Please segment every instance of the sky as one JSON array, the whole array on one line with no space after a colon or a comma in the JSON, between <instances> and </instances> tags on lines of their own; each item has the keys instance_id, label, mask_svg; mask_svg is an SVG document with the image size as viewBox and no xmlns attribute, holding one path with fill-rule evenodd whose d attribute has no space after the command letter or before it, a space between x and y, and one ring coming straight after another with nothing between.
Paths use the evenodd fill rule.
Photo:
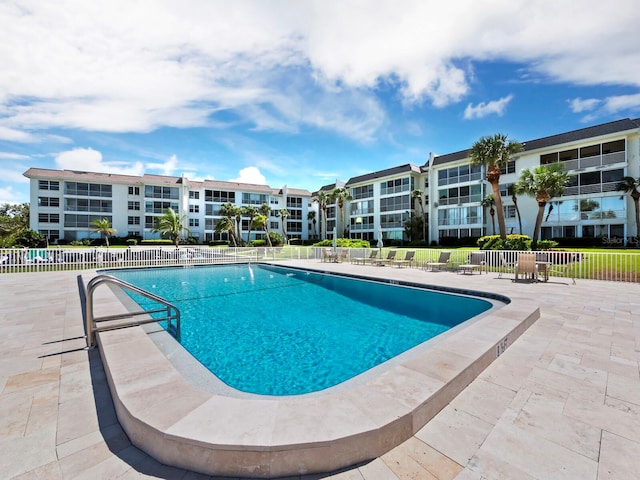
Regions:
<instances>
[{"instance_id":1,"label":"sky","mask_svg":"<svg viewBox=\"0 0 640 480\"><path fill-rule=\"evenodd\" d=\"M192 180L210 179L314 190L336 181L409 163L423 166L431 153L444 154L466 149L482 136L500 133L521 142L623 118L640 118L640 10L636 0L486 0L433 1L429 0L287 0L237 1L194 0L24 1L0 0L0 204L29 202L29 180L22 174L31 167L131 174L185 175Z\"/></svg>"}]
</instances>

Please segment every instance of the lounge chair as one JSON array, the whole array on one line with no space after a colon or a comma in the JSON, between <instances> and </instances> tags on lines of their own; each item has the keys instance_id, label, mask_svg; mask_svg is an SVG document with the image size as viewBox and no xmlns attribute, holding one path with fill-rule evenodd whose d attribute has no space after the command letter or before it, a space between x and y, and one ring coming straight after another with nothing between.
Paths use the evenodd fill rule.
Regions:
<instances>
[{"instance_id":1,"label":"lounge chair","mask_svg":"<svg viewBox=\"0 0 640 480\"><path fill-rule=\"evenodd\" d=\"M358 264L366 264L367 262L371 262L375 259L376 259L378 252L377 250L372 250L370 253L369 257L351 257L351 263Z\"/></svg>"},{"instance_id":2,"label":"lounge chair","mask_svg":"<svg viewBox=\"0 0 640 480\"><path fill-rule=\"evenodd\" d=\"M397 252L396 250L390 250L386 258L379 258L372 259L372 264L378 265L379 266L383 266L387 263L391 263L395 258L395 256Z\"/></svg>"},{"instance_id":3,"label":"lounge chair","mask_svg":"<svg viewBox=\"0 0 640 480\"><path fill-rule=\"evenodd\" d=\"M538 278L538 267L536 263L536 253L520 253L518 255L516 264L514 270L515 276L514 281L518 280L520 275L523 275L525 279L529 275L533 281L537 282Z\"/></svg>"},{"instance_id":4,"label":"lounge chair","mask_svg":"<svg viewBox=\"0 0 640 480\"><path fill-rule=\"evenodd\" d=\"M473 272L477 270L481 274L483 270L488 273L487 265L486 260L486 256L485 252L472 252L469 256L466 264L462 264L458 266L457 273L461 273L465 274L468 273L473 274Z\"/></svg>"},{"instance_id":5,"label":"lounge chair","mask_svg":"<svg viewBox=\"0 0 640 480\"><path fill-rule=\"evenodd\" d=\"M427 262L424 266L432 271L435 269L440 269L448 267L450 263L450 259L451 251L441 251L437 262Z\"/></svg>"},{"instance_id":6,"label":"lounge chair","mask_svg":"<svg viewBox=\"0 0 640 480\"><path fill-rule=\"evenodd\" d=\"M405 258L403 259L395 259L391 262L390 263L400 268L406 265L411 266L414 260L413 260L415 255L415 251L407 251L405 254Z\"/></svg>"}]
</instances>

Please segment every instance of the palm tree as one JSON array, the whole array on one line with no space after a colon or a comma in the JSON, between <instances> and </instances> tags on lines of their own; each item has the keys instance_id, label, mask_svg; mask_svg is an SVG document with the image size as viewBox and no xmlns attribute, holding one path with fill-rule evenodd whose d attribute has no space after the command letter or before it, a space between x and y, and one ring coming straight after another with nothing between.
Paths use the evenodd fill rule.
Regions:
<instances>
[{"instance_id":1,"label":"palm tree","mask_svg":"<svg viewBox=\"0 0 640 480\"><path fill-rule=\"evenodd\" d=\"M269 246L272 247L272 244L269 232L269 218L271 214L271 208L267 203L263 203L258 209L259 214L265 217L264 228Z\"/></svg>"},{"instance_id":2,"label":"palm tree","mask_svg":"<svg viewBox=\"0 0 640 480\"><path fill-rule=\"evenodd\" d=\"M636 233L636 238L640 238L640 191L637 189L640 188L640 178L636 179L629 176L624 176L617 187L617 191L628 193L631 197L633 201L635 209Z\"/></svg>"},{"instance_id":3,"label":"palm tree","mask_svg":"<svg viewBox=\"0 0 640 480\"><path fill-rule=\"evenodd\" d=\"M501 238L506 238L506 228L503 207L499 189L499 181L502 167L506 167L509 161L513 159L513 156L522 151L523 147L520 143L513 141L508 141L506 135L498 133L492 136L482 137L477 142L473 144L469 152L472 165L481 165L487 167L487 180L490 184L492 188L495 201Z\"/></svg>"},{"instance_id":4,"label":"palm tree","mask_svg":"<svg viewBox=\"0 0 640 480\"><path fill-rule=\"evenodd\" d=\"M489 208L489 212L492 219L492 234L495 235L495 215L496 211L495 209L496 203L495 198L493 194L489 194L482 200L481 205L484 209Z\"/></svg>"},{"instance_id":5,"label":"palm tree","mask_svg":"<svg viewBox=\"0 0 640 480\"><path fill-rule=\"evenodd\" d=\"M247 245L250 241L250 236L253 224L254 217L258 214L258 210L252 205L248 205L241 208L241 214L249 218L248 226L247 239Z\"/></svg>"},{"instance_id":6,"label":"palm tree","mask_svg":"<svg viewBox=\"0 0 640 480\"><path fill-rule=\"evenodd\" d=\"M91 222L92 229L96 232L101 234L105 240L106 246L108 249L109 245L109 237L114 235L117 233L117 229L112 228L111 223L107 218L103 218L101 219L97 219Z\"/></svg>"},{"instance_id":7,"label":"palm tree","mask_svg":"<svg viewBox=\"0 0 640 480\"><path fill-rule=\"evenodd\" d=\"M514 183L508 186L508 194L510 195L516 211L519 227L519 232L521 236L523 233L522 223L521 216L517 199L517 195L518 193Z\"/></svg>"},{"instance_id":8,"label":"palm tree","mask_svg":"<svg viewBox=\"0 0 640 480\"><path fill-rule=\"evenodd\" d=\"M351 201L353 198L349 192L349 190L344 187L336 187L329 193L329 198L332 203L336 201L340 210L340 216L341 224L343 231L343 237L347 237L345 226L344 217L344 213L343 209L345 201Z\"/></svg>"},{"instance_id":9,"label":"palm tree","mask_svg":"<svg viewBox=\"0 0 640 480\"><path fill-rule=\"evenodd\" d=\"M534 197L538 205L538 210L532 240L532 248L535 249L539 235L546 205L552 197L552 194L556 196L562 195L569 178L567 173L560 164L543 165L537 167L532 171L528 169L522 171L521 175L516 184L516 188L518 192Z\"/></svg>"},{"instance_id":10,"label":"palm tree","mask_svg":"<svg viewBox=\"0 0 640 480\"><path fill-rule=\"evenodd\" d=\"M189 228L182 223L186 218L186 214L181 217L171 208L169 208L164 210L163 214L156 218L155 226L151 231L162 234L160 236L167 236L171 238L177 248L179 248L179 239L180 235L183 231L190 233Z\"/></svg>"},{"instance_id":11,"label":"palm tree","mask_svg":"<svg viewBox=\"0 0 640 480\"><path fill-rule=\"evenodd\" d=\"M312 222L313 226L313 234L315 237L316 233L316 212L312 210L313 211L309 211L307 215L307 220Z\"/></svg>"},{"instance_id":12,"label":"palm tree","mask_svg":"<svg viewBox=\"0 0 640 480\"><path fill-rule=\"evenodd\" d=\"M319 210L321 214L320 225L321 232L320 233L321 240L326 239L327 233L327 204L329 201L329 196L326 191L320 189L312 200L319 204Z\"/></svg>"},{"instance_id":13,"label":"palm tree","mask_svg":"<svg viewBox=\"0 0 640 480\"><path fill-rule=\"evenodd\" d=\"M422 221L422 238L426 243L426 222L424 208L422 195L422 191L418 189L411 191L411 196L412 200L420 206L421 215Z\"/></svg>"},{"instance_id":14,"label":"palm tree","mask_svg":"<svg viewBox=\"0 0 640 480\"><path fill-rule=\"evenodd\" d=\"M234 246L237 246L235 239L234 228L234 221L230 218L225 216L219 219L216 223L214 229L215 233L226 233L229 237L233 239Z\"/></svg>"},{"instance_id":15,"label":"palm tree","mask_svg":"<svg viewBox=\"0 0 640 480\"><path fill-rule=\"evenodd\" d=\"M259 213L254 217L253 222L253 227L264 230L266 235L266 240L270 248L273 246L269 235L268 226L268 217Z\"/></svg>"},{"instance_id":16,"label":"palm tree","mask_svg":"<svg viewBox=\"0 0 640 480\"><path fill-rule=\"evenodd\" d=\"M290 212L285 208L283 208L279 210L279 217L281 218L283 235L285 244L288 244L288 240L287 231L286 227L287 219L290 215Z\"/></svg>"},{"instance_id":17,"label":"palm tree","mask_svg":"<svg viewBox=\"0 0 640 480\"><path fill-rule=\"evenodd\" d=\"M228 202L221 205L220 210L220 214L227 218L232 224L235 220L234 219L236 215L236 211L239 210L237 206L229 202ZM237 230L234 228L230 230L226 229L220 231L225 231L229 233L233 242L233 246L237 248L238 244L236 240L235 231Z\"/></svg>"}]
</instances>

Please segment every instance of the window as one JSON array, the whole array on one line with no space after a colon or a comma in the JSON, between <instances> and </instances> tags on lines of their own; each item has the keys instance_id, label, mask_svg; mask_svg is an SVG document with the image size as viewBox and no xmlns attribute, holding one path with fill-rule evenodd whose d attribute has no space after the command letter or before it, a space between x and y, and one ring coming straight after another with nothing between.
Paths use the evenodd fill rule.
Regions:
<instances>
[{"instance_id":1,"label":"window","mask_svg":"<svg viewBox=\"0 0 640 480\"><path fill-rule=\"evenodd\" d=\"M280 224L278 222L274 222L272 221L270 222L269 223L269 229L272 231L278 230L280 228Z\"/></svg>"},{"instance_id":2,"label":"window","mask_svg":"<svg viewBox=\"0 0 640 480\"><path fill-rule=\"evenodd\" d=\"M501 170L501 174L506 174L515 173L516 170L515 165L515 160L510 160L505 167L501 167L500 172Z\"/></svg>"},{"instance_id":3,"label":"window","mask_svg":"<svg viewBox=\"0 0 640 480\"><path fill-rule=\"evenodd\" d=\"M287 221L287 231L288 233L297 232L302 232L302 224L299 222L291 221Z\"/></svg>"},{"instance_id":4,"label":"window","mask_svg":"<svg viewBox=\"0 0 640 480\"><path fill-rule=\"evenodd\" d=\"M106 219L110 224L112 220L111 216L98 215L80 214L64 214L64 226L67 228L89 228L92 222L96 220Z\"/></svg>"},{"instance_id":5,"label":"window","mask_svg":"<svg viewBox=\"0 0 640 480\"><path fill-rule=\"evenodd\" d=\"M479 166L464 165L459 167L454 167L438 171L438 185L448 185L458 183L464 183L481 179L481 167Z\"/></svg>"},{"instance_id":6,"label":"window","mask_svg":"<svg viewBox=\"0 0 640 480\"><path fill-rule=\"evenodd\" d=\"M199 205L189 205L189 212L192 213L199 213Z\"/></svg>"},{"instance_id":7,"label":"window","mask_svg":"<svg viewBox=\"0 0 640 480\"><path fill-rule=\"evenodd\" d=\"M38 222L41 223L60 223L60 216L61 215L57 214L39 213L38 218Z\"/></svg>"},{"instance_id":8,"label":"window","mask_svg":"<svg viewBox=\"0 0 640 480\"><path fill-rule=\"evenodd\" d=\"M39 233L46 237L47 241L50 242L56 242L60 238L59 234L59 230L42 229L38 229Z\"/></svg>"},{"instance_id":9,"label":"window","mask_svg":"<svg viewBox=\"0 0 640 480\"><path fill-rule=\"evenodd\" d=\"M140 193L140 189L139 187L129 186L128 189L128 194L131 195L139 195Z\"/></svg>"},{"instance_id":10,"label":"window","mask_svg":"<svg viewBox=\"0 0 640 480\"><path fill-rule=\"evenodd\" d=\"M54 181L40 180L39 183L39 188L40 190L44 190L59 191L59 183L58 181Z\"/></svg>"},{"instance_id":11,"label":"window","mask_svg":"<svg viewBox=\"0 0 640 480\"><path fill-rule=\"evenodd\" d=\"M140 217L134 216L128 216L128 225L140 225Z\"/></svg>"},{"instance_id":12,"label":"window","mask_svg":"<svg viewBox=\"0 0 640 480\"><path fill-rule=\"evenodd\" d=\"M145 216L145 228L150 229L156 228L155 227L155 218L157 217L151 216Z\"/></svg>"},{"instance_id":13,"label":"window","mask_svg":"<svg viewBox=\"0 0 640 480\"><path fill-rule=\"evenodd\" d=\"M247 193L246 192L242 194L242 203L246 205L260 205L268 202L269 196L265 194Z\"/></svg>"},{"instance_id":14,"label":"window","mask_svg":"<svg viewBox=\"0 0 640 480\"><path fill-rule=\"evenodd\" d=\"M102 197L112 197L112 185L71 182L65 182L65 195L85 196Z\"/></svg>"},{"instance_id":15,"label":"window","mask_svg":"<svg viewBox=\"0 0 640 480\"><path fill-rule=\"evenodd\" d=\"M384 181L380 183L380 195L386 195L398 193L412 190L414 182L413 183L413 178L407 177L392 180Z\"/></svg>"},{"instance_id":16,"label":"window","mask_svg":"<svg viewBox=\"0 0 640 480\"><path fill-rule=\"evenodd\" d=\"M364 215L374 213L374 200L365 200L363 201L352 201L349 206L351 215Z\"/></svg>"},{"instance_id":17,"label":"window","mask_svg":"<svg viewBox=\"0 0 640 480\"><path fill-rule=\"evenodd\" d=\"M190 218L189 221L189 227L199 227L199 219L195 218Z\"/></svg>"},{"instance_id":18,"label":"window","mask_svg":"<svg viewBox=\"0 0 640 480\"><path fill-rule=\"evenodd\" d=\"M199 191L189 191L189 199L199 199Z\"/></svg>"},{"instance_id":19,"label":"window","mask_svg":"<svg viewBox=\"0 0 640 480\"><path fill-rule=\"evenodd\" d=\"M172 199L179 199L179 189L176 187L172 187L158 186L146 185L144 195L149 198Z\"/></svg>"},{"instance_id":20,"label":"window","mask_svg":"<svg viewBox=\"0 0 640 480\"><path fill-rule=\"evenodd\" d=\"M205 202L228 203L235 203L235 192L230 191L214 190L205 190Z\"/></svg>"},{"instance_id":21,"label":"window","mask_svg":"<svg viewBox=\"0 0 640 480\"><path fill-rule=\"evenodd\" d=\"M138 201L128 201L128 210L139 211L140 209L140 202Z\"/></svg>"},{"instance_id":22,"label":"window","mask_svg":"<svg viewBox=\"0 0 640 480\"><path fill-rule=\"evenodd\" d=\"M380 199L380 212L383 212L399 210L409 210L411 207L411 202L410 195L402 195L404 196L389 197Z\"/></svg>"},{"instance_id":23,"label":"window","mask_svg":"<svg viewBox=\"0 0 640 480\"><path fill-rule=\"evenodd\" d=\"M112 200L106 200L82 198L65 198L65 210L68 211L93 212L99 212L112 213Z\"/></svg>"},{"instance_id":24,"label":"window","mask_svg":"<svg viewBox=\"0 0 640 480\"><path fill-rule=\"evenodd\" d=\"M40 207L59 207L60 205L60 199L57 197L39 197L38 199L38 203Z\"/></svg>"},{"instance_id":25,"label":"window","mask_svg":"<svg viewBox=\"0 0 640 480\"><path fill-rule=\"evenodd\" d=\"M370 198L374 196L373 191L373 185L366 185L359 187L351 188L350 193L354 200L366 198Z\"/></svg>"},{"instance_id":26,"label":"window","mask_svg":"<svg viewBox=\"0 0 640 480\"><path fill-rule=\"evenodd\" d=\"M90 198L65 198L64 203L64 209L73 212L104 212L111 213L112 209L112 204L111 200L101 200Z\"/></svg>"},{"instance_id":27,"label":"window","mask_svg":"<svg viewBox=\"0 0 640 480\"><path fill-rule=\"evenodd\" d=\"M170 208L176 212L179 211L178 207L178 203L171 202L153 201L146 201L145 204L145 213L155 213L162 214L165 210Z\"/></svg>"},{"instance_id":28,"label":"window","mask_svg":"<svg viewBox=\"0 0 640 480\"><path fill-rule=\"evenodd\" d=\"M287 208L302 208L302 197L287 197Z\"/></svg>"}]
</instances>

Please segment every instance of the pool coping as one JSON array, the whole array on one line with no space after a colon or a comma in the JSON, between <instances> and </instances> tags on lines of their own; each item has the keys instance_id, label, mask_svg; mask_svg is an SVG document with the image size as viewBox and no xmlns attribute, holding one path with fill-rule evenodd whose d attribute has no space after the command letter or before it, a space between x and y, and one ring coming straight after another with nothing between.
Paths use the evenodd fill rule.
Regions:
<instances>
[{"instance_id":1,"label":"pool coping","mask_svg":"<svg viewBox=\"0 0 640 480\"><path fill-rule=\"evenodd\" d=\"M539 307L535 301L512 297L509 303L445 337L435 345L350 388L330 389L325 393L292 397L264 397L240 398L206 392L197 388L181 375L141 327L98 333L97 338L118 418L132 443L163 463L211 475L265 478L331 471L378 457L411 437L474 379L539 317ZM97 289L93 300L109 313L124 312L125 307L110 289ZM371 281L381 279L358 275Z\"/></svg>"}]
</instances>

